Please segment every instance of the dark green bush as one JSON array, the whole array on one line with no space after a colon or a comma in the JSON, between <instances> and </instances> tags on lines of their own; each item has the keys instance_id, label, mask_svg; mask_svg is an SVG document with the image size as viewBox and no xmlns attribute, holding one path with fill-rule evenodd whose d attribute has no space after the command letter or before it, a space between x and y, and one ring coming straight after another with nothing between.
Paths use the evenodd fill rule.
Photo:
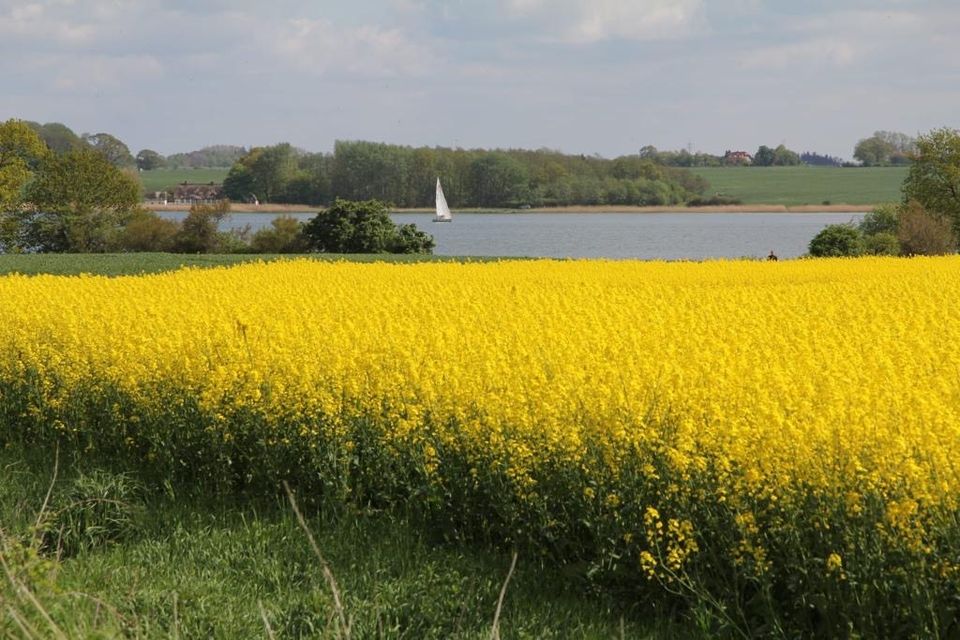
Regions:
<instances>
[{"instance_id":1,"label":"dark green bush","mask_svg":"<svg viewBox=\"0 0 960 640\"><path fill-rule=\"evenodd\" d=\"M809 245L809 252L812 257L847 257L863 255L865 249L863 237L859 230L849 224L833 224L826 227L813 238Z\"/></svg>"}]
</instances>

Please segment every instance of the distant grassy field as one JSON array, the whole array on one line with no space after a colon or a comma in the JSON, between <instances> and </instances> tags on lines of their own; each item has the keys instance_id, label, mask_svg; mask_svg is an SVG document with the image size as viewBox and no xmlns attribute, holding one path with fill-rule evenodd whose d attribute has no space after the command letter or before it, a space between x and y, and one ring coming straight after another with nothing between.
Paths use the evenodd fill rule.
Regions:
<instances>
[{"instance_id":1,"label":"distant grassy field","mask_svg":"<svg viewBox=\"0 0 960 640\"><path fill-rule=\"evenodd\" d=\"M157 169L141 172L140 176L145 192L160 191L170 189L183 182L196 183L206 183L210 182L221 183L228 174L229 169Z\"/></svg>"},{"instance_id":2,"label":"distant grassy field","mask_svg":"<svg viewBox=\"0 0 960 640\"><path fill-rule=\"evenodd\" d=\"M692 169L695 173L710 181L709 195L717 193L738 198L745 204L817 205L827 202L834 204L872 204L899 200L901 185L907 174L908 168L901 167L841 168L800 166L796 167L714 167Z\"/></svg>"}]
</instances>

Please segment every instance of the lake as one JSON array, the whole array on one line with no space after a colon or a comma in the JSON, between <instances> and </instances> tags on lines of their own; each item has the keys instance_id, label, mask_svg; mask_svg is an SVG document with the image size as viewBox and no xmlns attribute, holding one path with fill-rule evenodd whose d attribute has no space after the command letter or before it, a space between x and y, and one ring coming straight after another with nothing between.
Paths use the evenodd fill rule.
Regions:
<instances>
[{"instance_id":1,"label":"lake","mask_svg":"<svg viewBox=\"0 0 960 640\"><path fill-rule=\"evenodd\" d=\"M433 213L399 213L390 215L399 224L413 223L436 239L436 255L553 257L566 258L663 259L667 260L750 257L765 257L772 249L780 258L792 258L806 253L809 242L826 225L860 220L864 214L847 213L459 213L454 212L454 222L432 223ZM225 230L241 228L248 224L253 231L269 225L276 213L235 213L220 225ZM181 220L187 212L162 212L163 217ZM313 217L313 213L289 214L305 222Z\"/></svg>"}]
</instances>

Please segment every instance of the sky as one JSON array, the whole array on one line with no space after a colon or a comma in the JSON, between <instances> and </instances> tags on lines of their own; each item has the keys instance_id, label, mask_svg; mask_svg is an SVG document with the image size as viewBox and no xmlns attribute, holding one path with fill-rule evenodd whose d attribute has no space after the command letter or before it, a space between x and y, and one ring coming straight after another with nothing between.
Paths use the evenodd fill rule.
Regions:
<instances>
[{"instance_id":1,"label":"sky","mask_svg":"<svg viewBox=\"0 0 960 640\"><path fill-rule=\"evenodd\" d=\"M762 144L851 158L855 143L880 129L917 135L938 127L960 127L960 0L495 0L44 0L33 2L0 0L0 117L63 123L79 133L108 132L124 140L134 154L147 147L166 155L214 144L253 146L287 142L310 151L331 151L335 140L367 140L417 146L550 149L609 157L636 153L644 145L722 154L726 149L754 151Z\"/></svg>"}]
</instances>

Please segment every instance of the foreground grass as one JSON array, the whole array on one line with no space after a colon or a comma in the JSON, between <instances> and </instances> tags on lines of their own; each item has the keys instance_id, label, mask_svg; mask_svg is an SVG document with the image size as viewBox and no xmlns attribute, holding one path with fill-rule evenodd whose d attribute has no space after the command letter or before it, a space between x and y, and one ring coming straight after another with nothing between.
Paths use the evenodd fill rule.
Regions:
<instances>
[{"instance_id":1,"label":"foreground grass","mask_svg":"<svg viewBox=\"0 0 960 640\"><path fill-rule=\"evenodd\" d=\"M900 189L909 169L905 167L878 167L846 168L798 166L794 167L712 167L691 169L697 174L707 179L710 184L708 194L718 193L740 199L745 204L816 205L827 203L838 204L872 204L901 200Z\"/></svg>"},{"instance_id":2,"label":"foreground grass","mask_svg":"<svg viewBox=\"0 0 960 640\"><path fill-rule=\"evenodd\" d=\"M110 524L101 512L81 506L85 517L65 520L93 542L57 562L52 547L37 556L23 549L36 549L35 525L53 474L53 456L39 464L36 453L8 450L0 454L0 549L5 571L0 572L0 637L26 637L251 638L255 637L490 638L497 604L511 561L510 553L443 545L420 537L401 515L356 512L322 513L304 504L305 519L336 582L342 606L339 610L321 563L289 507L283 499L184 501L170 487L165 494L145 486L122 500L131 506L132 520L110 538L89 533ZM567 576L521 557L507 587L498 626L504 638L587 638L650 637L650 631L631 611L607 598L584 595ZM74 465L62 464L42 521L65 509L64 500L82 472ZM85 504L83 495L72 494L74 504ZM344 634L340 614L351 626ZM59 523L58 536L68 537Z\"/></svg>"},{"instance_id":3,"label":"foreground grass","mask_svg":"<svg viewBox=\"0 0 960 640\"><path fill-rule=\"evenodd\" d=\"M228 266L245 262L269 261L281 259L306 258L329 261L344 260L359 262L401 262L487 260L492 258L470 258L443 256L399 254L314 254L295 255L285 254L204 254L136 253L103 254L0 254L0 275L15 273L26 275L44 274L63 275L91 274L112 276L145 274L176 270L185 267L213 267Z\"/></svg>"}]
</instances>

